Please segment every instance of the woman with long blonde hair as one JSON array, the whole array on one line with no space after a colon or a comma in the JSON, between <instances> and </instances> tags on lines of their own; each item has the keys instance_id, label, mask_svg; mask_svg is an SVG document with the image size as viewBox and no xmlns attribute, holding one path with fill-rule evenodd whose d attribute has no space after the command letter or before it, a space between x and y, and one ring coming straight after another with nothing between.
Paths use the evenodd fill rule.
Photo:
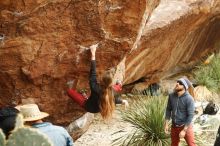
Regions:
<instances>
[{"instance_id":1,"label":"woman with long blonde hair","mask_svg":"<svg viewBox=\"0 0 220 146\"><path fill-rule=\"evenodd\" d=\"M105 119L109 119L112 115L113 112L115 108L113 92L112 93L112 88L113 76L111 72L106 72L103 76L100 82L100 85L97 81L96 76L96 64L95 55L96 49L98 45L93 45L90 47L91 57L91 65L89 78L89 82L91 93L89 97L87 98L86 98L81 94L76 91L77 90L71 89L71 88L67 90L68 95L76 102L87 111L91 113L96 113L100 112L104 120Z\"/></svg>"}]
</instances>

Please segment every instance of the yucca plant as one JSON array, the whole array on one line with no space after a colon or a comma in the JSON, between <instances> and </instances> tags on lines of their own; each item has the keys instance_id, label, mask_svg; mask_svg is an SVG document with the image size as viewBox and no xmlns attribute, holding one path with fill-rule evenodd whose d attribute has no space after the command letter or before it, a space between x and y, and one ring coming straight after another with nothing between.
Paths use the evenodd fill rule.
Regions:
<instances>
[{"instance_id":1,"label":"yucca plant","mask_svg":"<svg viewBox=\"0 0 220 146\"><path fill-rule=\"evenodd\" d=\"M196 67L198 68L194 71L194 73L195 79L199 85L202 85L207 87L208 89L216 92L217 90L219 93L220 89L220 55L218 54L212 58L212 59L209 64L202 64Z\"/></svg>"},{"instance_id":2,"label":"yucca plant","mask_svg":"<svg viewBox=\"0 0 220 146\"><path fill-rule=\"evenodd\" d=\"M125 135L113 140L113 145L128 146L166 146L170 145L170 136L165 134L164 131L164 115L166 103L166 98L159 96L160 97L142 98L135 102L134 103L128 110L124 111L121 112L122 116L122 120L131 124L133 128L134 129ZM113 134L124 132L124 130L121 130Z\"/></svg>"}]
</instances>

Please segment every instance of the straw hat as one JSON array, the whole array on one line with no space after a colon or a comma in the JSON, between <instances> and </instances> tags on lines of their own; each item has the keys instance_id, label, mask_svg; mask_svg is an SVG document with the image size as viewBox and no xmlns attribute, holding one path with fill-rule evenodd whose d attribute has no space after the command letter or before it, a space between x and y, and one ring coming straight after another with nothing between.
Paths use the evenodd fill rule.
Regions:
<instances>
[{"instance_id":1,"label":"straw hat","mask_svg":"<svg viewBox=\"0 0 220 146\"><path fill-rule=\"evenodd\" d=\"M42 119L48 116L49 116L49 114L44 112L41 112L38 107L38 105L34 104L28 104L20 106L20 112L23 116L24 117L24 121L34 121Z\"/></svg>"}]
</instances>

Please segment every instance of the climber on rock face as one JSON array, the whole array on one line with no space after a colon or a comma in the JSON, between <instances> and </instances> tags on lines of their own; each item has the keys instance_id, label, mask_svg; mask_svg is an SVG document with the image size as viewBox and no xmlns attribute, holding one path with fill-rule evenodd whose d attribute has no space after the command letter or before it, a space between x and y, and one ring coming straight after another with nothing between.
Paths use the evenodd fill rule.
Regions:
<instances>
[{"instance_id":1,"label":"climber on rock face","mask_svg":"<svg viewBox=\"0 0 220 146\"><path fill-rule=\"evenodd\" d=\"M111 72L109 71L104 74L99 84L97 81L96 76L96 56L95 58L96 49L98 46L98 44L90 46L91 58L91 65L89 79L90 91L91 93L87 100L83 95L79 93L74 89L72 89L72 85L70 84L69 83L69 88L67 91L68 95L76 102L88 112L92 113L96 113L100 112L103 118L103 119L107 119L111 117L113 112L115 108L114 97L112 91L112 82L113 76Z\"/></svg>"}]
</instances>

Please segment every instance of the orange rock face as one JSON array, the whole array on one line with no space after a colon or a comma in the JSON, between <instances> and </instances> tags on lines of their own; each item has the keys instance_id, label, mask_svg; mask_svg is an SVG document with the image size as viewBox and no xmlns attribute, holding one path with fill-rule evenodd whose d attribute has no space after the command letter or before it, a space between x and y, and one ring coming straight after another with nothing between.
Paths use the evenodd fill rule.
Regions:
<instances>
[{"instance_id":1,"label":"orange rock face","mask_svg":"<svg viewBox=\"0 0 220 146\"><path fill-rule=\"evenodd\" d=\"M0 99L0 106L29 103L34 102L38 104L42 110L51 114L50 119L57 123L66 124L82 115L85 111L69 99L65 93L66 86L66 82L74 79L77 84L76 89L88 88L88 77L90 62L90 56L87 47L96 43L100 44L97 50L97 67L98 79L106 71L112 68L116 69L115 79L122 79L124 84L129 84L142 78L150 83L174 73L190 68L203 56L219 48L220 29L220 2L217 0L207 1L201 0L173 1L153 0L149 1L143 0L119 0L111 1L109 0L91 1L52 0L54 1L42 0L17 1L9 0L5 0L0 2Z\"/></svg>"}]
</instances>

